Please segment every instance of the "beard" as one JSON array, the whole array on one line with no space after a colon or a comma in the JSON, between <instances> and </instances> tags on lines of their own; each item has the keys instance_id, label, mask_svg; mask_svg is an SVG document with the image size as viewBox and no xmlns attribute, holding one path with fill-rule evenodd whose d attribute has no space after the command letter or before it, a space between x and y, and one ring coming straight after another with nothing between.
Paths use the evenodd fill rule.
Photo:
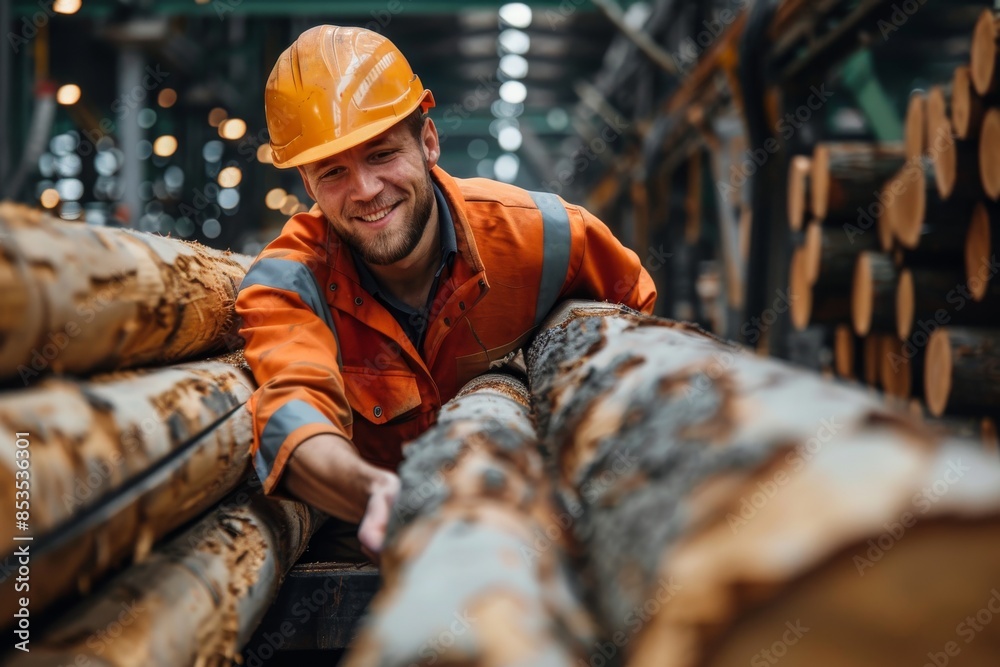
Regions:
<instances>
[{"instance_id":1,"label":"beard","mask_svg":"<svg viewBox=\"0 0 1000 667\"><path fill-rule=\"evenodd\" d=\"M345 243L369 265L390 265L403 259L413 252L420 240L429 222L434 200L435 199L429 169L426 173L426 179L415 188L414 203L412 216L404 220L402 227L397 229L390 227L381 230L373 237L365 238L349 225L338 231ZM383 194L364 206L364 210L351 211L351 216L359 216L382 209L397 202L392 195Z\"/></svg>"}]
</instances>

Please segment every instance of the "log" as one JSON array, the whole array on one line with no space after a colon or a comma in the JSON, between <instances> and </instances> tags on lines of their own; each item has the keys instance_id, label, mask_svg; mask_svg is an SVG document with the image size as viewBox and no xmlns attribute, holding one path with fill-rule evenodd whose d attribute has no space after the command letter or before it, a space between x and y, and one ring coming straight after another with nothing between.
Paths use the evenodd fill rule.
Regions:
<instances>
[{"instance_id":1,"label":"log","mask_svg":"<svg viewBox=\"0 0 1000 667\"><path fill-rule=\"evenodd\" d=\"M922 91L915 91L911 94L908 104L904 124L904 141L905 157L907 161L918 160L927 152L927 136L928 132L927 115L927 95Z\"/></svg>"},{"instance_id":2,"label":"log","mask_svg":"<svg viewBox=\"0 0 1000 667\"><path fill-rule=\"evenodd\" d=\"M1000 574L1000 462L985 455L976 443L936 439L909 416L886 410L875 396L774 360L760 358L684 324L657 319L607 304L567 303L544 324L529 353L528 366L544 446L552 454L559 493L584 507L574 531L584 546L583 582L594 591L596 613L608 632L629 638L624 648L627 665L745 665L754 652L770 645L798 619L811 630L789 653L797 665L923 664L928 646L942 646L954 636L956 622L984 605ZM886 526L898 522L910 512L905 540L891 539L892 557L870 560L869 545L891 537ZM1000 626L985 630L971 664L985 664L994 656ZM941 481L949 469L947 493L936 495L934 504L921 499L922 489ZM621 456L636 462L631 469L615 472ZM605 480L598 492L584 492L597 479Z\"/></svg>"},{"instance_id":3,"label":"log","mask_svg":"<svg viewBox=\"0 0 1000 667\"><path fill-rule=\"evenodd\" d=\"M0 295L0 381L17 379L26 387L48 372L82 374L147 364L160 365L174 363L226 347L240 347L233 308L238 287L252 259L183 241L148 234L55 220L20 205L0 204Z\"/></svg>"},{"instance_id":4,"label":"log","mask_svg":"<svg viewBox=\"0 0 1000 667\"><path fill-rule=\"evenodd\" d=\"M889 335L874 332L863 338L863 378L866 385L873 388L879 388L881 385L881 366L884 347L882 340Z\"/></svg>"},{"instance_id":5,"label":"log","mask_svg":"<svg viewBox=\"0 0 1000 667\"><path fill-rule=\"evenodd\" d=\"M924 379L924 388L928 410L932 416L939 417L945 413L952 414L981 415L1000 408L1000 330L947 327L939 329L932 334L928 345Z\"/></svg>"},{"instance_id":6,"label":"log","mask_svg":"<svg viewBox=\"0 0 1000 667\"><path fill-rule=\"evenodd\" d=\"M882 389L886 396L897 401L902 408L908 400L922 395L920 383L915 383L916 379L922 377L921 373L923 360L919 355L919 349L908 341L902 341L890 335L884 335L879 338L879 378Z\"/></svg>"},{"instance_id":7,"label":"log","mask_svg":"<svg viewBox=\"0 0 1000 667\"><path fill-rule=\"evenodd\" d=\"M919 246L923 238L925 227L929 225L941 225L945 227L959 225L963 226L970 216L973 204L971 200L955 196L948 200L943 200L938 193L932 165L930 159L925 159L917 163L907 165L893 182L892 197L888 200L887 208L894 208L892 215L896 239L904 249L913 250Z\"/></svg>"},{"instance_id":8,"label":"log","mask_svg":"<svg viewBox=\"0 0 1000 667\"><path fill-rule=\"evenodd\" d=\"M973 83L978 94L984 97L1000 92L998 84L998 60L1000 53L997 43L1000 38L1000 13L985 8L980 15L974 30L971 48L971 63L970 67Z\"/></svg>"},{"instance_id":9,"label":"log","mask_svg":"<svg viewBox=\"0 0 1000 667\"><path fill-rule=\"evenodd\" d=\"M962 140L958 138L952 126L951 115L951 90L943 86L933 86L929 94L927 103L928 125L928 145L938 194L943 201L953 198L969 199L981 196L982 190L978 166L978 143L974 141Z\"/></svg>"},{"instance_id":10,"label":"log","mask_svg":"<svg viewBox=\"0 0 1000 667\"><path fill-rule=\"evenodd\" d=\"M850 316L850 300L848 287L829 281L819 281L815 285L810 282L812 272L809 267L809 261L806 249L802 247L793 251L790 269L789 288L790 316L794 328L800 331L812 324L829 324L847 320Z\"/></svg>"},{"instance_id":11,"label":"log","mask_svg":"<svg viewBox=\"0 0 1000 667\"><path fill-rule=\"evenodd\" d=\"M531 419L528 390L522 381L494 372L475 379L441 409L439 422L406 448L406 458L400 470L402 483L381 560L382 585L344 667L367 665L402 666L434 663L452 665L571 665L588 660L595 640L593 621L573 592L565 560L573 514L568 510L562 514L555 508ZM473 618L470 627L454 632L455 618Z\"/></svg>"},{"instance_id":12,"label":"log","mask_svg":"<svg viewBox=\"0 0 1000 667\"><path fill-rule=\"evenodd\" d=\"M855 335L851 326L847 324L838 324L834 331L834 368L837 375L841 378L849 380L858 380L864 376L862 340Z\"/></svg>"},{"instance_id":13,"label":"log","mask_svg":"<svg viewBox=\"0 0 1000 667\"><path fill-rule=\"evenodd\" d=\"M1000 296L1000 289L994 288L992 298L986 304L972 300L971 287L966 285L960 271L950 270L915 269L900 270L896 296L896 332L899 340L907 340L914 331L922 331L925 337L937 328L944 325L975 326L1000 325L1000 310L996 306Z\"/></svg>"},{"instance_id":14,"label":"log","mask_svg":"<svg viewBox=\"0 0 1000 667\"><path fill-rule=\"evenodd\" d=\"M817 221L813 221L806 228L803 245L807 276L812 285L818 282L844 286L848 285L852 280L855 262L859 252L876 249L877 241L871 233L851 234L840 228L825 227Z\"/></svg>"},{"instance_id":15,"label":"log","mask_svg":"<svg viewBox=\"0 0 1000 667\"><path fill-rule=\"evenodd\" d=\"M895 331L895 297L898 272L891 256L882 253L862 252L858 256L856 261L850 298L852 321L856 335L866 336L872 331L882 332Z\"/></svg>"},{"instance_id":16,"label":"log","mask_svg":"<svg viewBox=\"0 0 1000 667\"><path fill-rule=\"evenodd\" d=\"M6 662L12 667L82 664L104 667L127 665L158 667L227 665L240 660L239 650L245 645L276 596L284 576L305 549L311 535L322 519L301 503L267 498L258 492L243 489L167 545L157 549L142 563L131 567L58 620L39 640L32 639L29 654L20 653Z\"/></svg>"},{"instance_id":17,"label":"log","mask_svg":"<svg viewBox=\"0 0 1000 667\"><path fill-rule=\"evenodd\" d=\"M979 146L979 166L983 189L986 195L994 201L1000 200L1000 108L990 108L986 113L981 132Z\"/></svg>"},{"instance_id":18,"label":"log","mask_svg":"<svg viewBox=\"0 0 1000 667\"><path fill-rule=\"evenodd\" d=\"M958 138L964 140L974 140L978 138L985 113L986 105L985 101L976 91L972 81L970 68L966 66L960 66L955 70L952 82L951 118L954 131Z\"/></svg>"},{"instance_id":19,"label":"log","mask_svg":"<svg viewBox=\"0 0 1000 667\"><path fill-rule=\"evenodd\" d=\"M254 387L245 373L221 362L201 362L148 371L124 371L83 382L60 378L45 378L33 389L0 393L0 423L8 433L30 433L30 522L33 545L32 609L39 611L75 588L85 592L105 574L128 559L142 561L156 540L207 509L247 477L252 425L244 406ZM15 440L0 440L0 494L5 506L14 508L16 488ZM17 602L12 590L0 597L0 614L10 619ZM16 534L13 511L0 518L0 529L10 536Z\"/></svg>"},{"instance_id":20,"label":"log","mask_svg":"<svg viewBox=\"0 0 1000 667\"><path fill-rule=\"evenodd\" d=\"M904 145L856 143L827 143L817 145L814 152L810 182L813 215L822 220L850 218L857 215L857 208L866 209L876 199L877 193L884 183L903 166L905 159Z\"/></svg>"},{"instance_id":21,"label":"log","mask_svg":"<svg viewBox=\"0 0 1000 667\"><path fill-rule=\"evenodd\" d=\"M992 280L997 272L997 247L994 243L994 239L1000 240L1000 207L990 203L981 202L976 204L971 217L971 222L965 238L964 254L965 280L974 301L983 301L996 282Z\"/></svg>"},{"instance_id":22,"label":"log","mask_svg":"<svg viewBox=\"0 0 1000 667\"><path fill-rule=\"evenodd\" d=\"M809 182L812 165L811 157L804 155L796 155L791 158L789 166L788 181L788 191L787 212L790 229L794 232L800 231L805 223L807 214L810 208L810 191Z\"/></svg>"}]
</instances>

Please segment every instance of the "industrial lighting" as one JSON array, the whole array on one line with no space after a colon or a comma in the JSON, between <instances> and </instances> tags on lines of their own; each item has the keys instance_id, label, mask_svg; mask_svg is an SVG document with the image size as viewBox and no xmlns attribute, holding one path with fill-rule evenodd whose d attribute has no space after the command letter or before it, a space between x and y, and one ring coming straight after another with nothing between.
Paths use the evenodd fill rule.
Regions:
<instances>
[{"instance_id":1,"label":"industrial lighting","mask_svg":"<svg viewBox=\"0 0 1000 667\"><path fill-rule=\"evenodd\" d=\"M530 7L523 3L518 2L516 3L509 3L501 6L499 10L499 18L506 24L516 28L526 28L531 24L532 18L532 11Z\"/></svg>"},{"instance_id":2,"label":"industrial lighting","mask_svg":"<svg viewBox=\"0 0 1000 667\"><path fill-rule=\"evenodd\" d=\"M499 34L498 39L501 48L507 53L522 55L528 52L530 45L530 38L528 34L516 29L506 29Z\"/></svg>"},{"instance_id":3,"label":"industrial lighting","mask_svg":"<svg viewBox=\"0 0 1000 667\"><path fill-rule=\"evenodd\" d=\"M268 209L275 210L279 210L284 199L287 195L287 192L282 188L273 188L265 195L265 204Z\"/></svg>"},{"instance_id":4,"label":"industrial lighting","mask_svg":"<svg viewBox=\"0 0 1000 667\"><path fill-rule=\"evenodd\" d=\"M494 170L496 178L501 181L509 183L513 182L516 178L519 170L519 161L517 157L510 153L504 153L495 160L494 165Z\"/></svg>"},{"instance_id":5,"label":"industrial lighting","mask_svg":"<svg viewBox=\"0 0 1000 667\"><path fill-rule=\"evenodd\" d=\"M242 172L239 167L231 166L221 170L218 176L217 181L222 188L232 188L237 186L242 180Z\"/></svg>"},{"instance_id":6,"label":"industrial lighting","mask_svg":"<svg viewBox=\"0 0 1000 667\"><path fill-rule=\"evenodd\" d=\"M513 104L518 104L525 101L527 94L527 90L524 84L519 81L507 81L500 86L499 91L500 98L504 101Z\"/></svg>"},{"instance_id":7,"label":"industrial lighting","mask_svg":"<svg viewBox=\"0 0 1000 667\"><path fill-rule=\"evenodd\" d=\"M60 198L58 192L53 188L46 188L41 194L40 199L41 205L45 208L50 209L54 208L59 204Z\"/></svg>"},{"instance_id":8,"label":"industrial lighting","mask_svg":"<svg viewBox=\"0 0 1000 667\"><path fill-rule=\"evenodd\" d=\"M162 135L155 140L153 144L153 153L158 156L163 157L168 157L172 155L176 152L178 145L177 139L171 135Z\"/></svg>"},{"instance_id":9,"label":"industrial lighting","mask_svg":"<svg viewBox=\"0 0 1000 667\"><path fill-rule=\"evenodd\" d=\"M263 164L273 164L273 156L269 144L265 143L258 147L256 154L257 161Z\"/></svg>"},{"instance_id":10,"label":"industrial lighting","mask_svg":"<svg viewBox=\"0 0 1000 667\"><path fill-rule=\"evenodd\" d=\"M245 135L247 127L244 120L237 118L232 118L223 121L219 126L219 135L225 139L232 140L237 140L241 138Z\"/></svg>"},{"instance_id":11,"label":"industrial lighting","mask_svg":"<svg viewBox=\"0 0 1000 667\"><path fill-rule=\"evenodd\" d=\"M54 12L67 15L76 13L81 7L81 0L55 0L52 8Z\"/></svg>"},{"instance_id":12,"label":"industrial lighting","mask_svg":"<svg viewBox=\"0 0 1000 667\"><path fill-rule=\"evenodd\" d=\"M157 103L163 108L168 108L174 105L177 100L177 94L175 90L171 88L165 88L158 93Z\"/></svg>"},{"instance_id":13,"label":"industrial lighting","mask_svg":"<svg viewBox=\"0 0 1000 667\"><path fill-rule=\"evenodd\" d=\"M512 152L520 148L522 141L522 135L519 129L515 127L505 127L499 131L498 138L498 143L503 150Z\"/></svg>"},{"instance_id":14,"label":"industrial lighting","mask_svg":"<svg viewBox=\"0 0 1000 667\"><path fill-rule=\"evenodd\" d=\"M280 212L285 215L293 215L298 207L300 202L296 196L291 194L289 194L283 197L279 207Z\"/></svg>"},{"instance_id":15,"label":"industrial lighting","mask_svg":"<svg viewBox=\"0 0 1000 667\"><path fill-rule=\"evenodd\" d=\"M208 115L208 121L211 127L219 127L223 121L225 121L228 117L228 113L224 108L216 107L211 110Z\"/></svg>"},{"instance_id":16,"label":"industrial lighting","mask_svg":"<svg viewBox=\"0 0 1000 667\"><path fill-rule=\"evenodd\" d=\"M67 84L60 87L57 91L56 98L58 103L67 106L72 105L79 101L81 94L81 90L79 86L75 84Z\"/></svg>"},{"instance_id":17,"label":"industrial lighting","mask_svg":"<svg viewBox=\"0 0 1000 667\"><path fill-rule=\"evenodd\" d=\"M511 79L523 79L527 75L529 67L529 63L523 56L515 54L507 54L500 59L499 66L499 71Z\"/></svg>"}]
</instances>

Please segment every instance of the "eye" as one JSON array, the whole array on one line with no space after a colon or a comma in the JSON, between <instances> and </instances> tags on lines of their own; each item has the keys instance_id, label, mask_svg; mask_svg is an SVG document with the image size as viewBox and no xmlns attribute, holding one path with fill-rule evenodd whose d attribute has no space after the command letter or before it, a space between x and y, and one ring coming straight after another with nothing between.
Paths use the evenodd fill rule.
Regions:
<instances>
[{"instance_id":1,"label":"eye","mask_svg":"<svg viewBox=\"0 0 1000 667\"><path fill-rule=\"evenodd\" d=\"M396 153L396 149L386 149L375 152L371 157L375 160L387 160Z\"/></svg>"},{"instance_id":2,"label":"eye","mask_svg":"<svg viewBox=\"0 0 1000 667\"><path fill-rule=\"evenodd\" d=\"M320 178L325 180L327 179L334 178L340 175L345 171L343 167L333 167L324 173Z\"/></svg>"}]
</instances>

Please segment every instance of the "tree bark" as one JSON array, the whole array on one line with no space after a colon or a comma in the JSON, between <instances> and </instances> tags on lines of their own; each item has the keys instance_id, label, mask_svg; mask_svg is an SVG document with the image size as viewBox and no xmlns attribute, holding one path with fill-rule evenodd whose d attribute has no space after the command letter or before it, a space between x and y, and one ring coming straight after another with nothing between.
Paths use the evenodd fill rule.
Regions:
<instances>
[{"instance_id":1,"label":"tree bark","mask_svg":"<svg viewBox=\"0 0 1000 667\"><path fill-rule=\"evenodd\" d=\"M936 417L946 414L982 415L997 411L1000 406L1000 330L949 327L939 329L932 334L928 345L924 379L925 394L929 412Z\"/></svg>"},{"instance_id":2,"label":"tree bark","mask_svg":"<svg viewBox=\"0 0 1000 667\"><path fill-rule=\"evenodd\" d=\"M964 280L961 272L952 270L904 269L900 272L896 296L896 313L897 335L901 341L907 339L916 328L925 331L931 331L943 325L976 326L1000 325L1000 310L996 305L1000 300L1000 286L994 286L986 303L974 301L969 287Z\"/></svg>"},{"instance_id":3,"label":"tree bark","mask_svg":"<svg viewBox=\"0 0 1000 667\"><path fill-rule=\"evenodd\" d=\"M406 448L406 459L400 470L402 488L396 503L381 564L384 582L345 666L434 664L451 665L570 665L588 657L594 641L594 623L572 590L565 559L573 513L556 511L537 443L525 384L509 375L487 374L471 382L442 409L438 423Z\"/></svg>"},{"instance_id":4,"label":"tree bark","mask_svg":"<svg viewBox=\"0 0 1000 667\"><path fill-rule=\"evenodd\" d=\"M609 632L621 632L628 665L745 665L752 652L771 645L798 617L811 633L788 654L795 665L833 665L829 656L850 652L853 665L920 664L927 648L911 638L953 638L956 619L981 607L1000 570L994 555L1000 544L1000 464L969 442L944 442L924 432L913 418L886 410L877 398L719 341L689 325L657 319L605 304L574 302L554 313L531 347L528 363L541 436L556 466L559 493L584 507L575 529L586 551L585 583L595 591L598 616ZM866 552L906 510L920 519L893 548L892 558L873 562ZM915 501L922 489L938 480L959 456L963 465L961 476L935 504L925 507ZM976 659L984 659L996 645L985 639ZM915 604L928 605L931 614L904 613ZM875 600L891 613L870 614ZM917 580L935 582L933 587L913 589ZM864 617L865 637L859 637L857 618ZM635 462L623 469L615 466L621 459ZM805 647L814 636L821 638L816 647ZM806 659L791 658L800 649Z\"/></svg>"},{"instance_id":5,"label":"tree bark","mask_svg":"<svg viewBox=\"0 0 1000 667\"><path fill-rule=\"evenodd\" d=\"M239 347L233 308L237 289L252 259L248 257L215 250L196 244L149 234L57 221L21 205L0 204L0 236L5 236L0 257L0 381L18 379L26 387L44 373L82 374L146 364L163 365L206 354L226 346Z\"/></svg>"},{"instance_id":6,"label":"tree bark","mask_svg":"<svg viewBox=\"0 0 1000 667\"><path fill-rule=\"evenodd\" d=\"M33 543L31 598L33 610L41 611L53 601L77 588L85 592L94 581L129 558L142 561L155 541L207 509L247 477L252 430L244 404L254 389L245 373L220 362L201 362L150 371L124 371L82 382L59 378L43 379L36 388L0 394L0 423L9 432L30 432L31 531ZM11 438L1 442L0 493L6 507L14 508L16 488L15 442ZM0 599L0 614L13 613L17 596L8 588ZM0 518L0 529L9 535L16 535L13 511Z\"/></svg>"},{"instance_id":7,"label":"tree bark","mask_svg":"<svg viewBox=\"0 0 1000 667\"><path fill-rule=\"evenodd\" d=\"M888 144L880 145L865 143L828 143L817 145L813 156L811 178L812 212L819 219L855 219L859 208L867 209L877 197L877 193L887 180L903 166L906 157L903 145Z\"/></svg>"},{"instance_id":8,"label":"tree bark","mask_svg":"<svg viewBox=\"0 0 1000 667\"><path fill-rule=\"evenodd\" d=\"M140 564L131 567L63 617L39 641L32 641L30 654L20 654L9 662L13 666L75 664L83 657L89 665L104 667L131 665L174 667L181 664L211 667L233 664L276 596L282 579L303 551L322 518L300 503L267 498L258 492L245 489L231 496L203 519Z\"/></svg>"},{"instance_id":9,"label":"tree bark","mask_svg":"<svg viewBox=\"0 0 1000 667\"><path fill-rule=\"evenodd\" d=\"M838 286L849 285L853 277L854 267L857 257L862 251L876 250L877 242L873 235L865 233L853 235L840 228L825 227L815 220L807 226L804 240L805 260L810 283L832 284Z\"/></svg>"}]
</instances>

